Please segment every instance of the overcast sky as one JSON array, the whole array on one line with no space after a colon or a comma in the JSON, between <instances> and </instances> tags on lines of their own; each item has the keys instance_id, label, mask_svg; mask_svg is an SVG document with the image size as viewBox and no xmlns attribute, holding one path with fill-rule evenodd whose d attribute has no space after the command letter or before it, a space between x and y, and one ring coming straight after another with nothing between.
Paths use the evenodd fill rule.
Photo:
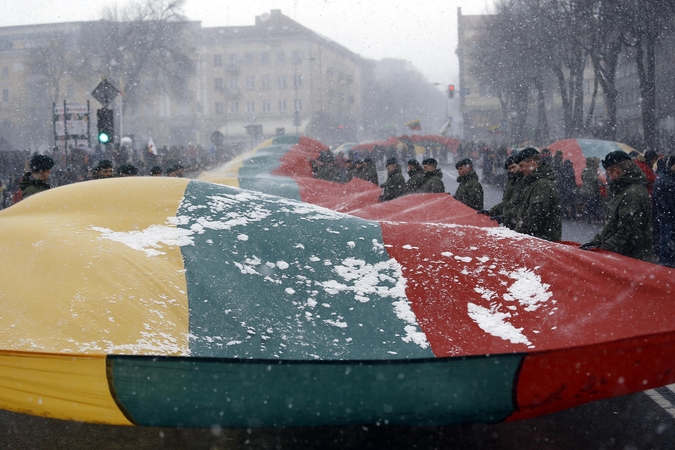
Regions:
<instances>
[{"instance_id":1,"label":"overcast sky","mask_svg":"<svg viewBox=\"0 0 675 450\"><path fill-rule=\"evenodd\" d=\"M274 9L281 9L283 13L309 28L333 40L364 57L378 59L390 57L409 60L432 82L444 84L457 84L457 64L454 52L457 44L457 7L461 5L463 14L480 14L486 11L490 0L429 0L425 1L393 0L255 0L240 2L229 2L225 0L186 0L185 12L190 20L200 20L205 27L243 25L253 25L256 16ZM0 17L0 26L22 25L39 23L98 20L106 7L126 5L130 0L5 0Z\"/></svg>"}]
</instances>

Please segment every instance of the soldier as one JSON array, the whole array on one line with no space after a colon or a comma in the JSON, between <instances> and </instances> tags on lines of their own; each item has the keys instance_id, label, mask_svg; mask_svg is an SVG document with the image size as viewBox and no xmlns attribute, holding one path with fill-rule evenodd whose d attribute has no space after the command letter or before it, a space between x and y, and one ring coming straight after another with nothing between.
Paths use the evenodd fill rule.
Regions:
<instances>
[{"instance_id":1,"label":"soldier","mask_svg":"<svg viewBox=\"0 0 675 450\"><path fill-rule=\"evenodd\" d=\"M559 199L555 183L555 175L550 164L541 159L538 151L531 147L523 150L518 154L519 166L524 178L517 208L515 227L515 231L551 241L559 241L562 237L562 226Z\"/></svg>"},{"instance_id":2,"label":"soldier","mask_svg":"<svg viewBox=\"0 0 675 450\"><path fill-rule=\"evenodd\" d=\"M416 159L409 159L407 162L408 170L408 174L409 178L406 184L406 193L409 194L416 193L420 192L425 180L424 171L422 167Z\"/></svg>"},{"instance_id":3,"label":"soldier","mask_svg":"<svg viewBox=\"0 0 675 450\"><path fill-rule=\"evenodd\" d=\"M653 253L652 242L652 221L650 200L647 188L647 177L625 152L618 150L608 154L602 162L609 179L609 189L612 196L608 206L607 221L601 233L595 236L591 242L584 244L579 248L586 250L597 248L607 250L644 261L651 261Z\"/></svg>"},{"instance_id":4,"label":"soldier","mask_svg":"<svg viewBox=\"0 0 675 450\"><path fill-rule=\"evenodd\" d=\"M22 199L34 194L50 189L51 187L48 181L54 162L50 156L37 154L30 159L30 172L26 172L18 184L21 191L21 197Z\"/></svg>"},{"instance_id":5,"label":"soldier","mask_svg":"<svg viewBox=\"0 0 675 450\"><path fill-rule=\"evenodd\" d=\"M391 158L386 161L386 167L388 174L387 180L383 186L384 189L383 194L380 198L380 202L388 201L406 194L406 182L403 176L401 168L396 159L397 158Z\"/></svg>"},{"instance_id":6,"label":"soldier","mask_svg":"<svg viewBox=\"0 0 675 450\"><path fill-rule=\"evenodd\" d=\"M481 210L477 213L489 215L493 219L511 229L515 229L515 218L519 194L522 187L523 176L518 165L518 156L515 154L508 157L505 162L504 166L507 171L507 180L504 189L503 197L501 202L494 206L489 210Z\"/></svg>"},{"instance_id":7,"label":"soldier","mask_svg":"<svg viewBox=\"0 0 675 450\"><path fill-rule=\"evenodd\" d=\"M443 175L441 169L437 169L437 161L433 158L428 158L423 160L422 164L424 171L424 183L419 191L426 193L441 193L445 192L445 187L442 178Z\"/></svg>"},{"instance_id":8,"label":"soldier","mask_svg":"<svg viewBox=\"0 0 675 450\"><path fill-rule=\"evenodd\" d=\"M471 159L465 158L455 164L459 174L457 181L459 184L454 197L459 201L472 208L478 210L482 210L484 202L484 192L477 175L473 168L473 164Z\"/></svg>"}]
</instances>

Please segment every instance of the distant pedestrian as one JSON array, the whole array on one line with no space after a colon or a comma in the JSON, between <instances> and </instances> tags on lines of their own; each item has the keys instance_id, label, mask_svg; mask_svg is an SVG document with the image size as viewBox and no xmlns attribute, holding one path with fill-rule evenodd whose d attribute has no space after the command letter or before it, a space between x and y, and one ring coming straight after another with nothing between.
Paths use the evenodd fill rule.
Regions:
<instances>
[{"instance_id":1,"label":"distant pedestrian","mask_svg":"<svg viewBox=\"0 0 675 450\"><path fill-rule=\"evenodd\" d=\"M654 189L652 195L652 203L656 219L654 223L656 230L654 235L659 237L659 241L656 246L659 264L670 267L675 268L675 156L666 157L665 169L655 181Z\"/></svg>"},{"instance_id":2,"label":"distant pedestrian","mask_svg":"<svg viewBox=\"0 0 675 450\"><path fill-rule=\"evenodd\" d=\"M437 161L433 158L428 158L423 160L422 164L424 171L424 183L421 188L421 192L428 193L441 193L445 192L445 187L442 178L443 175L441 169L437 169Z\"/></svg>"},{"instance_id":3,"label":"distant pedestrian","mask_svg":"<svg viewBox=\"0 0 675 450\"><path fill-rule=\"evenodd\" d=\"M51 186L48 181L54 162L50 156L46 155L36 154L30 159L30 172L26 172L19 183L19 188L21 192L21 200L37 193L45 191L51 188Z\"/></svg>"},{"instance_id":4,"label":"distant pedestrian","mask_svg":"<svg viewBox=\"0 0 675 450\"><path fill-rule=\"evenodd\" d=\"M647 180L647 189L650 196L651 196L653 189L657 176L653 170L653 166L655 162L659 159L659 157L656 151L650 149L644 152L644 155L639 155L635 158L634 162L642 171L645 175Z\"/></svg>"},{"instance_id":5,"label":"distant pedestrian","mask_svg":"<svg viewBox=\"0 0 675 450\"><path fill-rule=\"evenodd\" d=\"M521 151L518 155L519 166L524 178L517 209L515 231L551 241L559 241L562 237L562 225L558 192L555 183L555 175L550 165L540 157L539 152L535 149L530 147Z\"/></svg>"},{"instance_id":6,"label":"distant pedestrian","mask_svg":"<svg viewBox=\"0 0 675 450\"><path fill-rule=\"evenodd\" d=\"M379 186L377 170L374 163L372 159L368 157L363 159L361 167L355 176L364 180L372 183Z\"/></svg>"},{"instance_id":7,"label":"distant pedestrian","mask_svg":"<svg viewBox=\"0 0 675 450\"><path fill-rule=\"evenodd\" d=\"M396 159L397 158L391 158L386 161L386 169L388 173L387 179L383 186L383 193L380 198L380 202L392 200L405 194L406 192L406 182L403 176L401 168Z\"/></svg>"},{"instance_id":8,"label":"distant pedestrian","mask_svg":"<svg viewBox=\"0 0 675 450\"><path fill-rule=\"evenodd\" d=\"M479 180L478 176L474 170L472 159L466 158L456 163L455 165L459 175L457 181L459 184L454 197L459 201L476 210L482 210L484 202L484 192Z\"/></svg>"},{"instance_id":9,"label":"distant pedestrian","mask_svg":"<svg viewBox=\"0 0 675 450\"><path fill-rule=\"evenodd\" d=\"M592 241L581 246L585 250L596 248L607 250L630 257L646 261L651 261L653 253L652 242L652 221L650 201L646 186L647 182L646 176L633 162L628 154L620 150L609 153L602 162L609 179L609 189L612 195L608 207L606 223L601 233L597 234Z\"/></svg>"},{"instance_id":10,"label":"distant pedestrian","mask_svg":"<svg viewBox=\"0 0 675 450\"><path fill-rule=\"evenodd\" d=\"M600 212L601 192L602 181L599 178L599 159L594 157L590 157L586 159L586 166L582 171L582 184L579 193L582 205L581 212L583 218L590 223L595 223L601 220Z\"/></svg>"}]
</instances>

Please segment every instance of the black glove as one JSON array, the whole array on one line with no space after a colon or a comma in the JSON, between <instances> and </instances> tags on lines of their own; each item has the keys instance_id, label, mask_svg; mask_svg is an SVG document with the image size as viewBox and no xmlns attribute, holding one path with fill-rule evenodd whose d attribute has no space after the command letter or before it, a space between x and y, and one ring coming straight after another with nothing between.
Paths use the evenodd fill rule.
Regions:
<instances>
[{"instance_id":1,"label":"black glove","mask_svg":"<svg viewBox=\"0 0 675 450\"><path fill-rule=\"evenodd\" d=\"M487 210L479 210L478 209L477 214L487 215L490 215L490 212Z\"/></svg>"},{"instance_id":2,"label":"black glove","mask_svg":"<svg viewBox=\"0 0 675 450\"><path fill-rule=\"evenodd\" d=\"M598 246L591 243L586 243L582 245L579 248L583 250L591 250L597 248L598 248Z\"/></svg>"},{"instance_id":3,"label":"black glove","mask_svg":"<svg viewBox=\"0 0 675 450\"><path fill-rule=\"evenodd\" d=\"M503 218L503 216L491 216L490 219L496 221L500 224L502 224L504 223Z\"/></svg>"}]
</instances>

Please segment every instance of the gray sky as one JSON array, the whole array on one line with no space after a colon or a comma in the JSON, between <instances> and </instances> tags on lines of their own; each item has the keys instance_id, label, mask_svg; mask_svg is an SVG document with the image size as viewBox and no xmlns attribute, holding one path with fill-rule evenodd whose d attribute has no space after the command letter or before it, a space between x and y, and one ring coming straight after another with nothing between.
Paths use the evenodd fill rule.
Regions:
<instances>
[{"instance_id":1,"label":"gray sky","mask_svg":"<svg viewBox=\"0 0 675 450\"><path fill-rule=\"evenodd\" d=\"M256 0L245 2L230 2L222 0L186 0L185 11L189 19L202 21L202 26L253 25L256 16L274 9L281 9L283 13L309 28L337 42L364 57L378 59L389 57L409 60L432 82L457 84L457 64L454 51L457 43L456 19L458 6L462 7L463 14L483 14L491 0L431 0L425 1L391 0ZM3 0L5 4L0 15L0 26L22 25L37 23L96 20L100 18L104 9L115 5L124 7L130 0Z\"/></svg>"}]
</instances>

